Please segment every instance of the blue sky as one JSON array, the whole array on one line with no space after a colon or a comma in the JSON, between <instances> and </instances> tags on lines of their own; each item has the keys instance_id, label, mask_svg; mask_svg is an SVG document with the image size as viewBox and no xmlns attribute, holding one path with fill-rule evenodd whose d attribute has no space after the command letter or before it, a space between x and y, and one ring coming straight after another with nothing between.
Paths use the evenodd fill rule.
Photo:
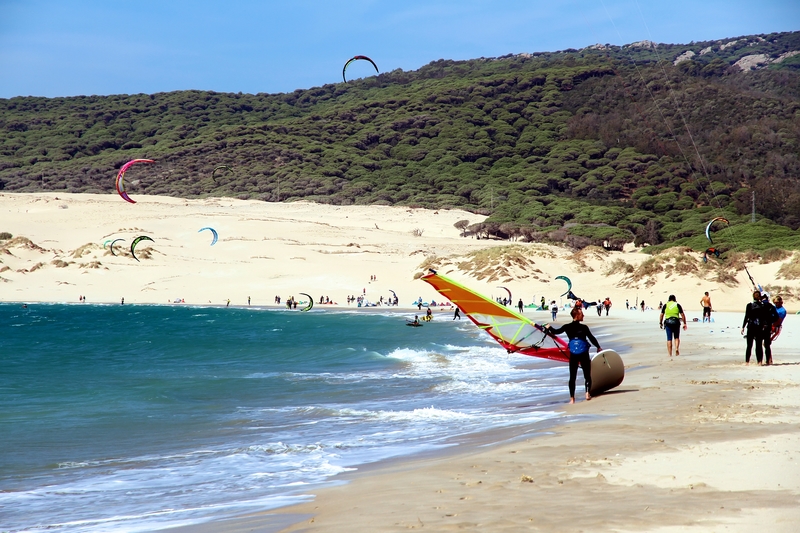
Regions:
<instances>
[{"instance_id":1,"label":"blue sky","mask_svg":"<svg viewBox=\"0 0 800 533\"><path fill-rule=\"evenodd\" d=\"M752 34L800 30L800 0L661 0L411 0L403 1L355 0L343 1L261 0L0 0L0 98L19 96L57 96L150 93L189 89L253 93L285 92L341 81L341 67L349 57L364 54L374 59L382 71L413 70L437 59L467 59L517 53L579 48L596 43L624 44L645 39L669 43L686 43ZM370 75L371 65L358 61L347 72L354 77Z\"/></svg>"}]
</instances>

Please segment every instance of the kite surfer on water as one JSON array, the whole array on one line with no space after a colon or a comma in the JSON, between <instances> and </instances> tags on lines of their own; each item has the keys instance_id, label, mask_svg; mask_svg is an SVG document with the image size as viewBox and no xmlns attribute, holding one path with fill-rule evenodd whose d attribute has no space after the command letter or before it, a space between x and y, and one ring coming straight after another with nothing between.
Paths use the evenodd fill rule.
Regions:
<instances>
[{"instance_id":1,"label":"kite surfer on water","mask_svg":"<svg viewBox=\"0 0 800 533\"><path fill-rule=\"evenodd\" d=\"M569 381L570 404L574 404L577 373L578 366L582 368L585 384L585 399L590 401L591 397L589 392L591 388L591 360L589 356L590 341L598 351L602 351L600 345L587 326L581 323L584 317L582 306L575 306L570 313L574 321L558 328L547 326L546 331L552 335L566 333L569 339L569 348L570 352L569 363L569 370L570 374Z\"/></svg>"}]
</instances>

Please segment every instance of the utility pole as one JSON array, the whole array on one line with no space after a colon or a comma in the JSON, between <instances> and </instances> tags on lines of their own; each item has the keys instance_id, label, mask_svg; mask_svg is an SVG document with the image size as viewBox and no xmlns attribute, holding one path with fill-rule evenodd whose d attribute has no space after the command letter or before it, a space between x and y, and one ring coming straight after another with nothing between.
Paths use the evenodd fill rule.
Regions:
<instances>
[{"instance_id":1,"label":"utility pole","mask_svg":"<svg viewBox=\"0 0 800 533\"><path fill-rule=\"evenodd\" d=\"M751 218L751 222L754 223L756 222L756 218L755 197L755 191L752 191L752 207Z\"/></svg>"}]
</instances>

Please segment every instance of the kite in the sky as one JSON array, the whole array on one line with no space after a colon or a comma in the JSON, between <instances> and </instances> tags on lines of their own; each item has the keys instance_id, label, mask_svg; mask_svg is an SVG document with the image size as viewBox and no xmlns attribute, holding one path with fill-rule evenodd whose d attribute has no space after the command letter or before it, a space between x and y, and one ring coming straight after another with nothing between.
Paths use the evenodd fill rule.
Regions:
<instances>
[{"instance_id":1,"label":"kite in the sky","mask_svg":"<svg viewBox=\"0 0 800 533\"><path fill-rule=\"evenodd\" d=\"M711 247L707 249L706 249L703 255L703 261L705 264L708 260L709 255L713 255L718 258L720 257L720 252L717 248Z\"/></svg>"},{"instance_id":2,"label":"kite in the sky","mask_svg":"<svg viewBox=\"0 0 800 533\"><path fill-rule=\"evenodd\" d=\"M568 284L567 291L561 295L562 297L569 294L571 291L572 287L572 283L570 279L568 277L561 275L562 276L558 276L554 279L561 279L563 280Z\"/></svg>"},{"instance_id":3,"label":"kite in the sky","mask_svg":"<svg viewBox=\"0 0 800 533\"><path fill-rule=\"evenodd\" d=\"M124 182L123 178L126 171L133 165L139 163L154 163L154 160L144 159L135 159L124 164L120 169L116 178L115 184L117 193L125 200L131 203L137 203L130 198L125 190Z\"/></svg>"},{"instance_id":4,"label":"kite in the sky","mask_svg":"<svg viewBox=\"0 0 800 533\"><path fill-rule=\"evenodd\" d=\"M507 288L503 286L498 286L498 288L504 289L508 294L508 301L511 302L513 301L512 295L511 291Z\"/></svg>"},{"instance_id":5,"label":"kite in the sky","mask_svg":"<svg viewBox=\"0 0 800 533\"><path fill-rule=\"evenodd\" d=\"M726 218L722 217L716 217L710 221L706 227L705 234L709 242L713 245L713 241L710 234L711 229L713 224L718 221L723 222L726 224L729 224L729 222Z\"/></svg>"},{"instance_id":6,"label":"kite in the sky","mask_svg":"<svg viewBox=\"0 0 800 533\"><path fill-rule=\"evenodd\" d=\"M208 230L212 232L212 239L211 246L212 246L216 243L218 239L218 235L217 231L210 227L204 227L197 231L201 232L205 230Z\"/></svg>"},{"instance_id":7,"label":"kite in the sky","mask_svg":"<svg viewBox=\"0 0 800 533\"><path fill-rule=\"evenodd\" d=\"M138 262L139 260L135 255L135 248L137 244L141 241L145 240L149 241L154 242L153 239L148 236L139 236L134 239L131 245L131 253L134 259Z\"/></svg>"},{"instance_id":8,"label":"kite in the sky","mask_svg":"<svg viewBox=\"0 0 800 533\"><path fill-rule=\"evenodd\" d=\"M212 178L216 183L216 175L218 171L225 170L229 172L233 172L232 168L230 166L226 165L220 165L216 167L215 167L213 171L212 172Z\"/></svg>"},{"instance_id":9,"label":"kite in the sky","mask_svg":"<svg viewBox=\"0 0 800 533\"><path fill-rule=\"evenodd\" d=\"M314 304L313 303L313 298L309 295L305 293L298 293L305 296L307 296L308 300L308 305L300 311L306 312L312 309Z\"/></svg>"},{"instance_id":10,"label":"kite in the sky","mask_svg":"<svg viewBox=\"0 0 800 533\"><path fill-rule=\"evenodd\" d=\"M377 73L379 73L379 69L372 59L366 56L360 55L356 55L345 63L342 73L344 82L347 82L345 75L346 70L351 63L357 60L364 60L368 61L372 64L375 69Z\"/></svg>"},{"instance_id":11,"label":"kite in the sky","mask_svg":"<svg viewBox=\"0 0 800 533\"><path fill-rule=\"evenodd\" d=\"M113 240L110 245L110 250L113 256L117 256L116 255L114 251L114 244L119 241L124 241L124 239L120 238Z\"/></svg>"}]
</instances>

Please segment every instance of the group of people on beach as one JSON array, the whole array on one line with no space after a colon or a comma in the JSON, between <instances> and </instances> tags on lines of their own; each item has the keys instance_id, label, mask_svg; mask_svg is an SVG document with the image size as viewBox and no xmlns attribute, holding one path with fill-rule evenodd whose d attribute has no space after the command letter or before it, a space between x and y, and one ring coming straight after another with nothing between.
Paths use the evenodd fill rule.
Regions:
<instances>
[{"instance_id":1,"label":"group of people on beach","mask_svg":"<svg viewBox=\"0 0 800 533\"><path fill-rule=\"evenodd\" d=\"M741 330L741 334L746 335L745 365L749 365L753 346L755 343L755 349L757 364L773 365L771 345L772 341L777 338L787 313L780 295L776 297L773 305L769 300L769 295L756 289L753 293L753 300L747 304Z\"/></svg>"},{"instance_id":2,"label":"group of people on beach","mask_svg":"<svg viewBox=\"0 0 800 533\"><path fill-rule=\"evenodd\" d=\"M774 304L769 301L769 294L756 290L752 293L753 299L746 307L741 332L746 338L745 365L750 362L753 345L755 345L756 359L759 365L773 365L771 343L779 333L787 313L781 296L775 297ZM582 302L578 300L571 312L572 322L557 328L545 326L547 333L555 335L565 332L569 340L569 403L574 403L577 373L578 366L582 369L584 377L585 395L587 400L591 399L591 359L589 355L590 343L596 347L597 351L601 351L600 345L587 326L582 323L584 316ZM673 349L676 356L680 356L680 332L688 329L688 322L682 306L678 303L675 295L669 295L667 303L660 304L659 327L665 330L668 356L673 358ZM705 292L700 301L703 311L702 322L711 322L712 305L709 293ZM551 304L553 321L555 320L557 307L554 300ZM605 308L605 302L598 302L598 309ZM640 306L631 307L626 299L626 308L635 309ZM643 312L646 306L643 300L640 305Z\"/></svg>"},{"instance_id":3,"label":"group of people on beach","mask_svg":"<svg viewBox=\"0 0 800 533\"><path fill-rule=\"evenodd\" d=\"M780 333L787 312L783 305L783 298L779 295L775 298L774 304L770 302L768 293L755 289L752 294L752 301L747 304L740 333L746 337L745 364L749 365L754 345L757 365L773 365L771 343ZM666 331L668 356L673 357L673 342L676 356L680 356L680 341L681 321L683 330L688 329L688 323L681 305L677 303L675 295L670 295L667 303L662 306L659 321L659 326ZM703 309L702 322L711 322L712 305L709 293L705 292L700 302Z\"/></svg>"}]
</instances>

